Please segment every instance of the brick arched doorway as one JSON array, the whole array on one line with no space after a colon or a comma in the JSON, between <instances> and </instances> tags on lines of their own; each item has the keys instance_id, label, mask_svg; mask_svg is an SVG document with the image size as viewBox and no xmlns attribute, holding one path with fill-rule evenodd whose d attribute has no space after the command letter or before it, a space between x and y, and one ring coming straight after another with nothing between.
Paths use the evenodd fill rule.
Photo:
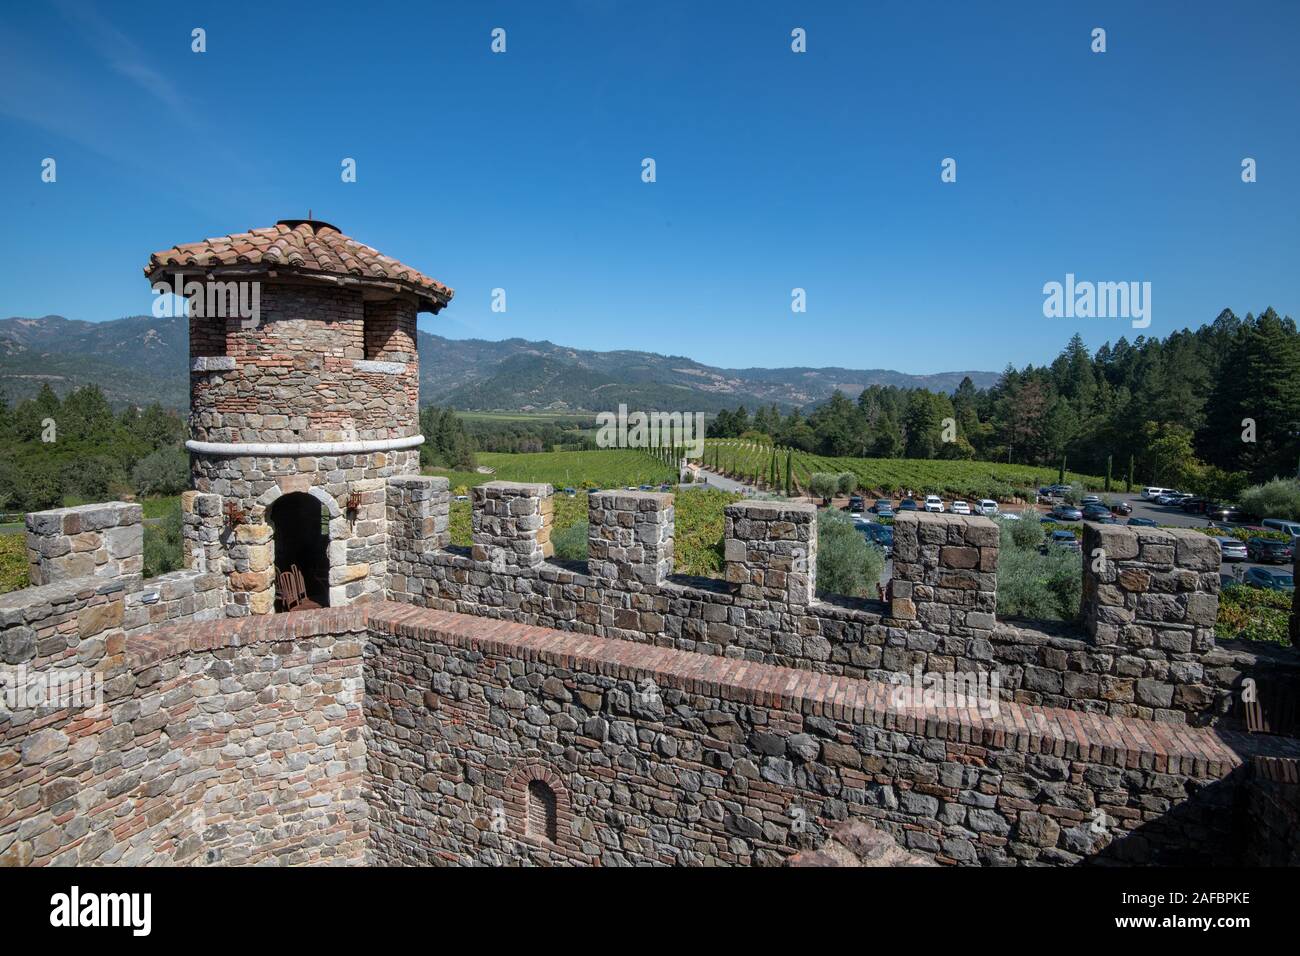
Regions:
<instances>
[{"instance_id":1,"label":"brick arched doorway","mask_svg":"<svg viewBox=\"0 0 1300 956\"><path fill-rule=\"evenodd\" d=\"M281 611L329 606L328 515L316 496L297 492L283 495L276 499L267 511L267 520L273 530L276 596L275 609ZM305 598L295 603L296 591L292 581L295 577L300 579Z\"/></svg>"}]
</instances>

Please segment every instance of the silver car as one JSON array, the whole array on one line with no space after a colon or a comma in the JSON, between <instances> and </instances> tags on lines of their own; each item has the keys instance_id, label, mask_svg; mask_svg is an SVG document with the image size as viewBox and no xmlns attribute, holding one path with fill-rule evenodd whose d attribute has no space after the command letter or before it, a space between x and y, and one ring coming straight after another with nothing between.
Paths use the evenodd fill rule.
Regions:
<instances>
[{"instance_id":1,"label":"silver car","mask_svg":"<svg viewBox=\"0 0 1300 956\"><path fill-rule=\"evenodd\" d=\"M1222 561L1244 561L1248 558L1246 545L1243 541L1231 536L1214 537L1214 539L1220 546Z\"/></svg>"}]
</instances>

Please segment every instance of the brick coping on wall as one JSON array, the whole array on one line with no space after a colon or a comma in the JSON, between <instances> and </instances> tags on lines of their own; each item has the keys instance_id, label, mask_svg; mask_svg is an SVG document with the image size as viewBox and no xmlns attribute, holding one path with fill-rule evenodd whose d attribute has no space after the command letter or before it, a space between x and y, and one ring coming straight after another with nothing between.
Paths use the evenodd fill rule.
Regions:
<instances>
[{"instance_id":1,"label":"brick coping on wall","mask_svg":"<svg viewBox=\"0 0 1300 956\"><path fill-rule=\"evenodd\" d=\"M375 602L351 607L163 627L128 639L127 666L138 671L184 653L296 640L365 629L515 657L634 682L649 676L662 687L739 703L780 708L928 737L1058 756L1119 767L1181 774L1210 780L1223 777L1255 755L1299 756L1300 741L1000 701L997 716L956 708L901 708L891 700L893 686L883 683L652 646L388 602Z\"/></svg>"},{"instance_id":2,"label":"brick coping on wall","mask_svg":"<svg viewBox=\"0 0 1300 956\"><path fill-rule=\"evenodd\" d=\"M230 618L209 622L167 624L144 633L128 636L125 655L125 666L129 671L139 672L184 654L307 639L320 636L364 631L367 624L365 604L350 607L328 608L306 612Z\"/></svg>"}]
</instances>

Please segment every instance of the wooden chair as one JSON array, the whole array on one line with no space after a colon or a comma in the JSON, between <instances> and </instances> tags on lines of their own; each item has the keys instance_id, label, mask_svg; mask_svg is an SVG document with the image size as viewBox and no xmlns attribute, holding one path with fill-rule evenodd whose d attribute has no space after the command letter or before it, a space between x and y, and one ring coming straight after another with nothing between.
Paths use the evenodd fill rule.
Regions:
<instances>
[{"instance_id":1,"label":"wooden chair","mask_svg":"<svg viewBox=\"0 0 1300 956\"><path fill-rule=\"evenodd\" d=\"M300 568L295 564L278 576L278 594L285 611L292 611L307 602L304 579Z\"/></svg>"}]
</instances>

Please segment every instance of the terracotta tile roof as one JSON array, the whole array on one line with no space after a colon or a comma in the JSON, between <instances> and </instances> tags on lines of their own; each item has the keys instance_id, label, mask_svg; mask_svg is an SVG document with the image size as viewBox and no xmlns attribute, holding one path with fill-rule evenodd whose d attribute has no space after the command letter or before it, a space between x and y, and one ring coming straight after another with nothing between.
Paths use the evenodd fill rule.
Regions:
<instances>
[{"instance_id":1,"label":"terracotta tile roof","mask_svg":"<svg viewBox=\"0 0 1300 956\"><path fill-rule=\"evenodd\" d=\"M180 245L154 253L143 272L150 280L179 271L183 267L214 268L263 267L252 270L293 274L348 276L362 283L400 284L425 299L435 313L448 303L455 293L451 288L343 234L331 224L314 220L281 220L275 226L252 229L247 232Z\"/></svg>"}]
</instances>

